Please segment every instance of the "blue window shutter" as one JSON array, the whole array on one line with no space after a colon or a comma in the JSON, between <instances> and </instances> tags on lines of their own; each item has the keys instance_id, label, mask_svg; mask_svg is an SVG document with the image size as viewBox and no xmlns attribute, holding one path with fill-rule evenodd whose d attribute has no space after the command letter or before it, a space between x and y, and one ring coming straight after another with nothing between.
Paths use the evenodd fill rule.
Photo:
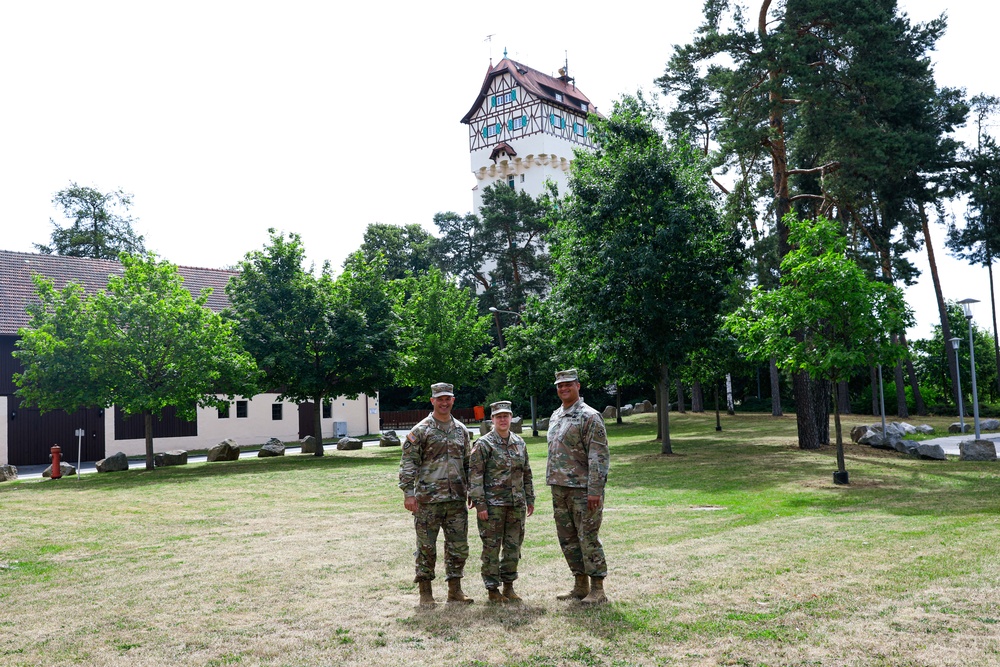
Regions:
<instances>
[{"instance_id":1,"label":"blue window shutter","mask_svg":"<svg viewBox=\"0 0 1000 667\"><path fill-rule=\"evenodd\" d=\"M550 113L549 119L550 121L550 125L555 125L554 118L554 114Z\"/></svg>"},{"instance_id":2,"label":"blue window shutter","mask_svg":"<svg viewBox=\"0 0 1000 667\"><path fill-rule=\"evenodd\" d=\"M516 88L511 90L511 100L512 102L517 100Z\"/></svg>"},{"instance_id":3,"label":"blue window shutter","mask_svg":"<svg viewBox=\"0 0 1000 667\"><path fill-rule=\"evenodd\" d=\"M495 126L496 134L498 135L502 132L502 127L500 123L498 121Z\"/></svg>"},{"instance_id":4,"label":"blue window shutter","mask_svg":"<svg viewBox=\"0 0 1000 667\"><path fill-rule=\"evenodd\" d=\"M522 118L522 128L524 128L526 129L528 124L526 115L523 115Z\"/></svg>"},{"instance_id":5,"label":"blue window shutter","mask_svg":"<svg viewBox=\"0 0 1000 667\"><path fill-rule=\"evenodd\" d=\"M513 129L513 121L514 120L510 119L507 122L507 127L508 131L512 131Z\"/></svg>"},{"instance_id":6,"label":"blue window shutter","mask_svg":"<svg viewBox=\"0 0 1000 667\"><path fill-rule=\"evenodd\" d=\"M491 100L490 105L491 107L495 107L496 105L496 96L491 96Z\"/></svg>"},{"instance_id":7,"label":"blue window shutter","mask_svg":"<svg viewBox=\"0 0 1000 667\"><path fill-rule=\"evenodd\" d=\"M588 129L586 125L583 125L582 129L583 131L583 137L587 138L587 131Z\"/></svg>"},{"instance_id":8,"label":"blue window shutter","mask_svg":"<svg viewBox=\"0 0 1000 667\"><path fill-rule=\"evenodd\" d=\"M488 127L484 126L481 133L484 139L485 138L487 137L487 128Z\"/></svg>"}]
</instances>

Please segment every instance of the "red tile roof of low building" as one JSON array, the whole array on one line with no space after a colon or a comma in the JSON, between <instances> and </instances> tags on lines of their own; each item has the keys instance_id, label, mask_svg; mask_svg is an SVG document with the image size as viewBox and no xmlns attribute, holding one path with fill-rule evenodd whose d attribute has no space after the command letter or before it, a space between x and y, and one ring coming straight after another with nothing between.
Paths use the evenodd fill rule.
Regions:
<instances>
[{"instance_id":1,"label":"red tile roof of low building","mask_svg":"<svg viewBox=\"0 0 1000 667\"><path fill-rule=\"evenodd\" d=\"M75 281L83 286L87 294L93 294L104 289L110 276L123 274L122 265L117 261L54 255L34 254L0 250L0 335L17 335L18 329L28 325L29 320L26 309L29 304L37 300L32 276L39 273L53 281L57 289L62 289L69 281ZM178 271L184 279L184 286L196 297L204 288L213 288L206 305L218 313L230 304L224 288L231 277L237 275L236 271L178 266Z\"/></svg>"}]
</instances>

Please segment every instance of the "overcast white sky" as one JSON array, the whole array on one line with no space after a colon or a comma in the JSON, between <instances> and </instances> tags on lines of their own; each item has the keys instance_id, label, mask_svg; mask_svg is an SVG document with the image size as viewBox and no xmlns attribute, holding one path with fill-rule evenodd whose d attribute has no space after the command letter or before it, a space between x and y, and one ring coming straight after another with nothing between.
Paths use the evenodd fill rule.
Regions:
<instances>
[{"instance_id":1,"label":"overcast white sky","mask_svg":"<svg viewBox=\"0 0 1000 667\"><path fill-rule=\"evenodd\" d=\"M266 243L268 227L301 233L312 261L330 260L338 269L345 256L359 246L368 223L419 224L434 232L433 213L449 210L468 212L473 202L466 127L458 122L473 102L490 60L508 55L537 69L554 74L567 56L578 85L602 111L623 93L653 89L675 44L688 42L701 17L700 1L651 3L638 1L557 3L379 2L344 3L286 0L280 2L183 0L167 3L93 1L1 1L0 11L0 248L28 252L51 237L52 195L72 181L106 190L121 188L135 195L134 216L149 248L178 264L213 267L230 265ZM979 2L911 0L900 3L913 19L923 22L947 10L950 26L934 57L939 84L998 94L987 46L995 36ZM933 229L946 298L979 298L976 321L986 327L989 320L987 270L952 260L943 249L944 228ZM911 337L926 336L937 317L929 274L907 293L919 321Z\"/></svg>"}]
</instances>

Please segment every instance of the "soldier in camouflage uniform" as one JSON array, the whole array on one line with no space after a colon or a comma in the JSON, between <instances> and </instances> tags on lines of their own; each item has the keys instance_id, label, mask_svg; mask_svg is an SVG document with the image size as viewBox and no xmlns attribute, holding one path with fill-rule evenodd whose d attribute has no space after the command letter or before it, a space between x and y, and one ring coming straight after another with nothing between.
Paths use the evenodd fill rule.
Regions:
<instances>
[{"instance_id":1,"label":"soldier in camouflage uniform","mask_svg":"<svg viewBox=\"0 0 1000 667\"><path fill-rule=\"evenodd\" d=\"M514 592L513 583L517 578L517 571L526 518L534 512L534 492L525 441L510 431L512 413L510 401L499 401L491 404L492 431L478 440L472 450L469 485L470 500L477 510L479 533L483 543L481 572L490 603L520 602L521 598ZM502 582L503 592L498 591Z\"/></svg>"},{"instance_id":2,"label":"soldier in camouflage uniform","mask_svg":"<svg viewBox=\"0 0 1000 667\"><path fill-rule=\"evenodd\" d=\"M551 415L547 434L548 450L546 481L551 487L557 535L565 558L575 578L575 586L569 594L557 596L561 599L580 599L585 605L608 602L603 587L607 566L599 532L602 520L604 492L609 466L609 450L604 422L600 413L586 404L579 396L580 385L576 368L557 372L555 383L562 406Z\"/></svg>"},{"instance_id":3,"label":"soldier in camouflage uniform","mask_svg":"<svg viewBox=\"0 0 1000 667\"><path fill-rule=\"evenodd\" d=\"M449 587L447 602L473 603L461 590L461 580L468 555L468 481L471 443L468 432L460 422L452 417L451 411L454 401L453 384L437 383L431 386L433 412L415 426L404 440L399 475L399 486L404 492L404 508L413 513L417 542L415 557L415 580L420 590L420 606L435 605L431 583L435 576L436 543L439 530L443 529L446 579Z\"/></svg>"}]
</instances>

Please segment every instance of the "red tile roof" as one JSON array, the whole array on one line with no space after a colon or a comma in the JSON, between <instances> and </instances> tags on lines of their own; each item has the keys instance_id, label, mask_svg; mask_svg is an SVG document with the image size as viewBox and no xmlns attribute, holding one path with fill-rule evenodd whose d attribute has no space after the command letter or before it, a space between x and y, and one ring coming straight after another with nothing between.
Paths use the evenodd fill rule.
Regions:
<instances>
[{"instance_id":1,"label":"red tile roof","mask_svg":"<svg viewBox=\"0 0 1000 667\"><path fill-rule=\"evenodd\" d=\"M122 274L122 265L117 261L50 255L24 253L0 250L0 335L16 335L19 328L28 325L27 305L36 299L32 275L41 274L53 280L57 288L61 289L71 280L83 285L88 294L96 293L106 287L109 276ZM237 272L225 270L178 266L178 271L184 279L184 286L196 296L206 287L214 288L206 304L214 311L219 312L230 304L224 290L226 285Z\"/></svg>"},{"instance_id":2,"label":"red tile roof","mask_svg":"<svg viewBox=\"0 0 1000 667\"><path fill-rule=\"evenodd\" d=\"M488 68L480 92L468 113L463 117L461 122L468 124L481 106L486 96L491 79L506 71L510 73L519 84L538 97L556 106L572 110L578 113L598 113L596 109L585 94L576 87L574 80L567 77L553 77L504 57L497 65ZM555 93L562 93L563 101L556 100ZM585 103L587 108L583 109L579 103Z\"/></svg>"}]
</instances>

